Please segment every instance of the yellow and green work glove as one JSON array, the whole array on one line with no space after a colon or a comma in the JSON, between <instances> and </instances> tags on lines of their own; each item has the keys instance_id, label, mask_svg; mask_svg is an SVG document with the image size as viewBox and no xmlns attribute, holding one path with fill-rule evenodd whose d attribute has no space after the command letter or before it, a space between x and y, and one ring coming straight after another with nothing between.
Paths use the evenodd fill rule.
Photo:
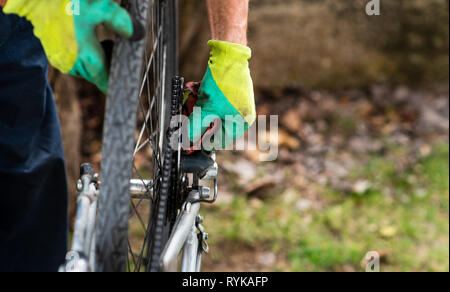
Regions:
<instances>
[{"instance_id":1,"label":"yellow and green work glove","mask_svg":"<svg viewBox=\"0 0 450 292\"><path fill-rule=\"evenodd\" d=\"M101 90L106 93L108 86L108 72L104 52L95 32L96 26L102 23L109 29L124 37L131 37L133 33L133 23L128 13L112 0L77 0L79 4L75 12L71 14L72 0L8 0L3 10L5 13L16 14L29 20L34 25L34 34L40 39L50 63L56 68L65 73L83 78L93 83Z\"/></svg>"},{"instance_id":2,"label":"yellow and green work glove","mask_svg":"<svg viewBox=\"0 0 450 292\"><path fill-rule=\"evenodd\" d=\"M189 117L189 124L190 128L189 135L191 142L197 143L208 128L211 123L218 118L222 121L222 148L227 146L245 133L254 122L256 117L253 82L250 74L249 63L251 56L251 49L242 45L216 40L212 40L207 43L211 50L207 71L202 81L198 94L198 99L196 106L201 108L201 119L196 118L194 114ZM233 118L235 122L241 123L237 127L226 123L227 116Z\"/></svg>"}]
</instances>

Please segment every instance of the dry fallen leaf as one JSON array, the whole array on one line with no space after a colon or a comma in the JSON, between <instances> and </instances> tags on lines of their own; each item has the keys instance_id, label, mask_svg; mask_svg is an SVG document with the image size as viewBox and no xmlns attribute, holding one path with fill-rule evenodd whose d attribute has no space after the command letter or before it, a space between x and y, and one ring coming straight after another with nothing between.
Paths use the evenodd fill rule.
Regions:
<instances>
[{"instance_id":1,"label":"dry fallen leaf","mask_svg":"<svg viewBox=\"0 0 450 292\"><path fill-rule=\"evenodd\" d=\"M393 226L383 226L385 227L381 227L379 231L380 235L386 238L391 238L397 235L397 228Z\"/></svg>"},{"instance_id":2,"label":"dry fallen leaf","mask_svg":"<svg viewBox=\"0 0 450 292\"><path fill-rule=\"evenodd\" d=\"M288 130L294 133L298 132L300 130L302 126L302 122L300 116L300 114L298 110L294 108L295 109L292 109L288 110L288 112L284 114L281 120L281 125Z\"/></svg>"},{"instance_id":3,"label":"dry fallen leaf","mask_svg":"<svg viewBox=\"0 0 450 292\"><path fill-rule=\"evenodd\" d=\"M249 184L245 187L245 191L249 196L261 198L265 198L270 191L271 190L275 188L279 181L280 180L275 177L266 177L255 181L255 182Z\"/></svg>"},{"instance_id":4,"label":"dry fallen leaf","mask_svg":"<svg viewBox=\"0 0 450 292\"><path fill-rule=\"evenodd\" d=\"M371 187L371 185L369 181L363 180L355 183L353 187L353 192L357 194L362 195L366 193Z\"/></svg>"},{"instance_id":5,"label":"dry fallen leaf","mask_svg":"<svg viewBox=\"0 0 450 292\"><path fill-rule=\"evenodd\" d=\"M301 144L300 143L299 139L296 138L292 135L280 129L278 135L278 141L279 147L285 147L290 150L297 150L299 149Z\"/></svg>"},{"instance_id":6,"label":"dry fallen leaf","mask_svg":"<svg viewBox=\"0 0 450 292\"><path fill-rule=\"evenodd\" d=\"M220 164L223 168L223 169L238 176L239 178L239 183L242 184L246 184L248 183L255 178L256 174L256 166L251 162L245 159L240 159L234 162L230 161L224 161Z\"/></svg>"}]
</instances>

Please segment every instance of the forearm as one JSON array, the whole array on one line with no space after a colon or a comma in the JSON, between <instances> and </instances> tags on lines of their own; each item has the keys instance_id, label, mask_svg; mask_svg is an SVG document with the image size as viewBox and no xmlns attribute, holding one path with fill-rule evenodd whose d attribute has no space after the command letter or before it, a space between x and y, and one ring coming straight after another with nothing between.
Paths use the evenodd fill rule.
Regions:
<instances>
[{"instance_id":1,"label":"forearm","mask_svg":"<svg viewBox=\"0 0 450 292\"><path fill-rule=\"evenodd\" d=\"M202 137L211 123L219 118L222 122L218 133L222 133L222 147L230 145L245 133L248 128L255 122L256 114L253 84L249 67L249 60L251 56L251 50L247 45L247 33L249 6L249 0L206 0L212 36L212 40L208 42L210 53L207 70L201 82L195 104L200 110L200 114L192 114L189 119L189 137L192 143L203 141ZM229 117L233 117L233 124L229 125ZM214 140L216 149L217 144Z\"/></svg>"},{"instance_id":2,"label":"forearm","mask_svg":"<svg viewBox=\"0 0 450 292\"><path fill-rule=\"evenodd\" d=\"M235 43L247 46L247 32L248 22L249 0L207 0L208 13L211 29L212 39Z\"/></svg>"},{"instance_id":3,"label":"forearm","mask_svg":"<svg viewBox=\"0 0 450 292\"><path fill-rule=\"evenodd\" d=\"M4 7L6 4L7 0L0 0L0 7Z\"/></svg>"}]
</instances>

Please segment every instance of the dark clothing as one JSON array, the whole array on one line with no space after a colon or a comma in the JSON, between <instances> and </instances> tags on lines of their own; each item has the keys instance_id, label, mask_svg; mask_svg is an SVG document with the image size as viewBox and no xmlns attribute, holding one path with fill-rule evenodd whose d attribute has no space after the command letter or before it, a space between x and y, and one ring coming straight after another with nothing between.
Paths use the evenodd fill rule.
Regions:
<instances>
[{"instance_id":1,"label":"dark clothing","mask_svg":"<svg viewBox=\"0 0 450 292\"><path fill-rule=\"evenodd\" d=\"M57 271L59 265L63 262L67 248L67 187L61 133L55 104L47 78L48 63L40 42L33 34L32 25L24 19L14 16L3 14L0 8L0 271Z\"/></svg>"}]
</instances>

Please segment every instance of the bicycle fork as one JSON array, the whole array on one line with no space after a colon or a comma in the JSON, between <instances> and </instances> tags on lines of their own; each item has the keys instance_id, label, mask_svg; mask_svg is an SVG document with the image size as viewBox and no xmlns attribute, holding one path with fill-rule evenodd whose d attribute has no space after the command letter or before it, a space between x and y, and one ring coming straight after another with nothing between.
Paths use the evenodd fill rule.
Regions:
<instances>
[{"instance_id":1,"label":"bicycle fork","mask_svg":"<svg viewBox=\"0 0 450 292\"><path fill-rule=\"evenodd\" d=\"M100 183L98 174L94 174L94 169L92 165L88 163L83 163L80 168L80 178L77 184L78 197L77 198L77 210L71 248L66 257L65 263L59 267L59 272L95 272L95 245L97 209ZM152 184L153 181L132 179L130 182L130 194L131 198L140 198L153 199L153 193L149 192L147 186Z\"/></svg>"},{"instance_id":2,"label":"bicycle fork","mask_svg":"<svg viewBox=\"0 0 450 292\"><path fill-rule=\"evenodd\" d=\"M98 181L98 175L94 174L94 167L90 164L82 164L80 168L80 175L81 177L77 185L78 194L77 203L77 210L73 236L72 241L72 246L71 251L67 254L65 263L59 269L60 272L89 272L93 271L95 256L95 229L98 195L97 187Z\"/></svg>"}]
</instances>

